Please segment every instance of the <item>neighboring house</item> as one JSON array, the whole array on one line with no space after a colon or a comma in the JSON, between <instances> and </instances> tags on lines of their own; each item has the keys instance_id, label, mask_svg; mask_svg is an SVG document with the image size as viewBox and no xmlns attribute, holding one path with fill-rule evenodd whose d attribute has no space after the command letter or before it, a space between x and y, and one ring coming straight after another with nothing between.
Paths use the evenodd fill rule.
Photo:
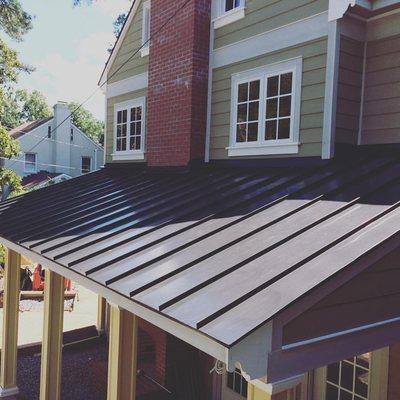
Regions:
<instances>
[{"instance_id":1,"label":"neighboring house","mask_svg":"<svg viewBox=\"0 0 400 400\"><path fill-rule=\"evenodd\" d=\"M45 205L39 191L3 204L0 209L0 241L9 249L8 282L14 282L20 253L47 266L46 277L53 290L48 291L42 357L42 399L58 400L60 387L62 318L60 300L64 277L77 281L107 299L110 340L107 400L134 400L137 369L144 370L157 384L155 389L167 388L175 399L206 400L398 400L400 396L400 159L400 1L373 0L136 0L99 81L106 93L105 169L47 190ZM15 356L2 361L1 384L16 391L10 371L15 370ZM14 355L16 328L11 323L3 330L3 352ZM4 312L17 318L11 290L4 293L11 298Z\"/></svg>"},{"instance_id":2,"label":"neighboring house","mask_svg":"<svg viewBox=\"0 0 400 400\"><path fill-rule=\"evenodd\" d=\"M9 134L20 142L21 154L17 159L4 161L5 167L12 169L20 176L25 177L38 174L37 178L41 177L47 181L44 177L44 173L52 174L52 178L58 175L76 177L89 172L98 170L104 163L104 152L102 146L94 141L72 123L69 117L70 113L67 104L59 101L54 107L54 117L26 123L10 131ZM65 122L58 126L64 119Z\"/></svg>"}]
</instances>

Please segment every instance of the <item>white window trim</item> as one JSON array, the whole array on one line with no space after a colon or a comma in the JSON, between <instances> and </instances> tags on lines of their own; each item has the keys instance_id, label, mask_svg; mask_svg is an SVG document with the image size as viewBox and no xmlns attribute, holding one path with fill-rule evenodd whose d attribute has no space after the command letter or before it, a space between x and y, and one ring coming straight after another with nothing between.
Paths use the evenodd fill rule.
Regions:
<instances>
[{"instance_id":1,"label":"white window trim","mask_svg":"<svg viewBox=\"0 0 400 400\"><path fill-rule=\"evenodd\" d=\"M150 0L143 2L142 11L142 47L150 37L150 19L147 18L150 16L150 10L151 4ZM140 49L141 57L149 56L150 44L148 41L145 46ZM148 31L149 35L147 38L146 36L146 31L147 33Z\"/></svg>"},{"instance_id":2,"label":"white window trim","mask_svg":"<svg viewBox=\"0 0 400 400\"><path fill-rule=\"evenodd\" d=\"M112 156L114 161L123 160L123 161L132 160L144 160L145 149L146 127L146 97L142 97L115 104L114 107L114 125L113 129L114 133L113 144L113 151ZM117 115L118 111L128 110L128 121L130 121L130 116L129 109L137 106L142 106L142 117L141 140L141 150L133 150L117 151ZM129 149L130 128L130 124L131 123L127 122L127 146Z\"/></svg>"},{"instance_id":3,"label":"white window trim","mask_svg":"<svg viewBox=\"0 0 400 400\"><path fill-rule=\"evenodd\" d=\"M240 6L233 9L227 12L225 10L225 0L217 0L218 4L218 10L217 17L213 21L214 29L217 29L239 20L245 17L245 0L240 0Z\"/></svg>"},{"instance_id":4,"label":"white window trim","mask_svg":"<svg viewBox=\"0 0 400 400\"><path fill-rule=\"evenodd\" d=\"M246 156L290 154L297 154L299 150L301 96L302 74L302 58L298 57L290 60L269 65L232 75L231 97L230 142L228 149L228 156ZM266 89L265 84L268 77L278 74L283 74L288 72L293 72L292 112L291 125L291 137L288 139L282 139L271 141L264 140L265 112L265 95ZM258 138L258 142L236 143L237 100L239 84L247 82L254 79L260 79L260 108Z\"/></svg>"},{"instance_id":5,"label":"white window trim","mask_svg":"<svg viewBox=\"0 0 400 400\"><path fill-rule=\"evenodd\" d=\"M24 172L27 173L36 173L37 171L37 153L27 152L25 153L24 154ZM33 154L35 157L34 170L28 170L27 168L27 164L32 165L32 163L26 161L26 155L29 154Z\"/></svg>"}]
</instances>

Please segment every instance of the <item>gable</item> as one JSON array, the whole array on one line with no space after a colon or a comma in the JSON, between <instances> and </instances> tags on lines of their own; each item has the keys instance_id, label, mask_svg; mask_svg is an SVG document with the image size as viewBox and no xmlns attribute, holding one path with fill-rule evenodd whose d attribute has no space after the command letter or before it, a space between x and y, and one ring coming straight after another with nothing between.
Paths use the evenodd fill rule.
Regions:
<instances>
[{"instance_id":1,"label":"gable","mask_svg":"<svg viewBox=\"0 0 400 400\"><path fill-rule=\"evenodd\" d=\"M142 57L139 51L132 58L132 55L142 46L142 29L143 7L143 0L136 0L133 4L128 16L125 24L118 38L100 79L100 84L117 82L135 75L141 74L147 71L148 67L148 56Z\"/></svg>"}]
</instances>

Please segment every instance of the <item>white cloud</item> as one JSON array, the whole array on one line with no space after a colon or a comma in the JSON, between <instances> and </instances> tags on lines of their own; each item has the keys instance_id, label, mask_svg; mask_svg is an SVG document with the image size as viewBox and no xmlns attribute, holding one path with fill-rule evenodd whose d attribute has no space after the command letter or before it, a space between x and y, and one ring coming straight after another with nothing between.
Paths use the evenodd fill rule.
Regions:
<instances>
[{"instance_id":1,"label":"white cloud","mask_svg":"<svg viewBox=\"0 0 400 400\"><path fill-rule=\"evenodd\" d=\"M116 17L120 14L128 11L130 7L131 3L129 0L98 0L94 3L102 13L106 15L110 15L115 18Z\"/></svg>"},{"instance_id":2,"label":"white cloud","mask_svg":"<svg viewBox=\"0 0 400 400\"><path fill-rule=\"evenodd\" d=\"M105 62L108 56L107 51L108 44L113 41L113 34L104 32L93 34L82 39L77 45L76 57L72 60L57 52L50 52L44 58L33 61L36 67L36 71L21 81L21 86L31 90L37 89L43 93L47 98L48 102L52 105L59 100L84 102L97 88L97 93L83 106L92 112L98 118L104 118L104 96L100 89L96 86Z\"/></svg>"}]
</instances>

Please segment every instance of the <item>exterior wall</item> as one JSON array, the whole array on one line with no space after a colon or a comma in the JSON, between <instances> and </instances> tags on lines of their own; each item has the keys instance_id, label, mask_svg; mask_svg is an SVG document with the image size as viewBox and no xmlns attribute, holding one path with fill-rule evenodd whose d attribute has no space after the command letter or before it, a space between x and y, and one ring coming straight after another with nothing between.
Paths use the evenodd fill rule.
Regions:
<instances>
[{"instance_id":1,"label":"exterior wall","mask_svg":"<svg viewBox=\"0 0 400 400\"><path fill-rule=\"evenodd\" d=\"M209 57L209 39L211 12L211 0L191 0L182 8L184 1L165 2L165 0L152 0L151 7L151 29L152 33L164 27L162 36L152 41L150 49L149 79L147 108L148 112L147 125L147 161L150 166L186 166L192 160L204 158L205 137L207 110L207 100ZM174 18L174 23L165 25L169 18Z\"/></svg>"},{"instance_id":2,"label":"exterior wall","mask_svg":"<svg viewBox=\"0 0 400 400\"><path fill-rule=\"evenodd\" d=\"M250 37L291 23L328 10L329 0L283 0L279 1L273 0L246 0L246 18L216 30L215 37L214 48L219 48Z\"/></svg>"},{"instance_id":3,"label":"exterior wall","mask_svg":"<svg viewBox=\"0 0 400 400\"><path fill-rule=\"evenodd\" d=\"M398 250L385 257L379 262L356 277L335 291L301 315L287 324L284 330L283 344L287 344L309 339L377 322L399 317L400 313L397 306L400 301L400 291L398 283L400 278L400 251ZM320 321L316 325L314 321Z\"/></svg>"},{"instance_id":4,"label":"exterior wall","mask_svg":"<svg viewBox=\"0 0 400 400\"><path fill-rule=\"evenodd\" d=\"M149 61L149 57L147 56L141 57L140 51L116 73L117 70L132 56L133 52L140 48L142 44L142 15L143 13L142 0L135 0L140 2L140 3L132 22L122 43L108 74L109 79L109 83L113 83L125 79L129 77L147 72Z\"/></svg>"},{"instance_id":5,"label":"exterior wall","mask_svg":"<svg viewBox=\"0 0 400 400\"><path fill-rule=\"evenodd\" d=\"M400 12L387 17L374 20L368 22L367 35L366 83L365 88L365 96L362 137L362 144L400 143Z\"/></svg>"},{"instance_id":6,"label":"exterior wall","mask_svg":"<svg viewBox=\"0 0 400 400\"><path fill-rule=\"evenodd\" d=\"M324 106L326 68L327 62L327 38L306 43L302 45L279 51L214 70L213 77L212 108L212 119L210 149L210 159L228 159L228 153L226 149L229 145L231 97L231 75L240 72L301 56L303 60L303 69L301 103L300 141L301 143L299 153L293 156L321 156Z\"/></svg>"},{"instance_id":7,"label":"exterior wall","mask_svg":"<svg viewBox=\"0 0 400 400\"><path fill-rule=\"evenodd\" d=\"M122 102L138 98L147 96L147 89L143 89L137 91L131 92L118 96L107 99L106 125L105 145L106 157L106 163L112 163L112 154L114 150L114 105Z\"/></svg>"},{"instance_id":8,"label":"exterior wall","mask_svg":"<svg viewBox=\"0 0 400 400\"><path fill-rule=\"evenodd\" d=\"M336 121L336 143L357 144L358 139L359 123L361 104L362 83L363 79L364 53L364 43L341 35L340 50L338 88L338 97Z\"/></svg>"}]
</instances>

